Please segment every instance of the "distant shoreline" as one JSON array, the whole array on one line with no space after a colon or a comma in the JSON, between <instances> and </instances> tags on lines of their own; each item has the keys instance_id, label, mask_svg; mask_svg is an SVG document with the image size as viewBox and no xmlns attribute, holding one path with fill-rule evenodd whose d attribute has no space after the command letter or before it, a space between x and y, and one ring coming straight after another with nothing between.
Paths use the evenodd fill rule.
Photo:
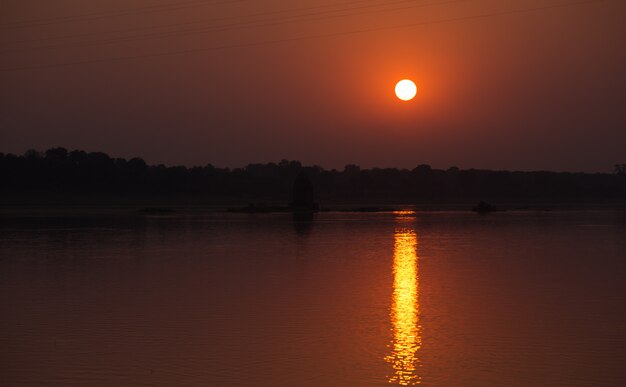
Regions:
<instances>
[{"instance_id":1,"label":"distant shoreline","mask_svg":"<svg viewBox=\"0 0 626 387\"><path fill-rule=\"evenodd\" d=\"M326 170L318 166L306 166L295 160L282 160L278 163L250 164L242 168L217 168L210 164L188 168L183 166L149 165L141 158L112 158L101 152L68 151L64 148L52 148L44 152L30 151L21 156L0 153L0 208L38 206L42 207L113 206L127 206L139 209L184 207L229 208L249 207L248 212L288 212L284 207L291 203L303 204L295 198L298 175L304 183L303 200L319 206L321 210L346 208L360 212L374 212L384 209L413 206L422 210L438 210L443 209L470 210L482 201L499 210L515 209L605 208L626 206L626 164L615 165L614 173L579 173L536 171L532 172L449 168L444 170L421 164L412 169L384 168L361 169L358 165L346 165L343 170Z\"/></svg>"}]
</instances>

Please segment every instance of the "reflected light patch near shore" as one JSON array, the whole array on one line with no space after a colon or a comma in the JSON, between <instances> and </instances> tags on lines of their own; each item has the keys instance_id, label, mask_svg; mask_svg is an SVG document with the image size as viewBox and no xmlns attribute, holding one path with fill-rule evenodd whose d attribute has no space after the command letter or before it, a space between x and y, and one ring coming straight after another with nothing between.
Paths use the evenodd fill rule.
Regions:
<instances>
[{"instance_id":1,"label":"reflected light patch near shore","mask_svg":"<svg viewBox=\"0 0 626 387\"><path fill-rule=\"evenodd\" d=\"M418 271L418 259L416 251L417 241L415 231L407 228L399 228L395 234L393 269L394 276L392 302L390 317L392 322L393 340L391 347L391 353L384 359L393 366L393 374L389 378L389 383L403 385L414 385L422 383L418 372L419 362L418 352L421 346L421 327L419 323L419 294Z\"/></svg>"},{"instance_id":2,"label":"reflected light patch near shore","mask_svg":"<svg viewBox=\"0 0 626 387\"><path fill-rule=\"evenodd\" d=\"M394 213L392 214L396 215L397 218L407 218L414 219L416 214L414 210L397 210L392 212Z\"/></svg>"}]
</instances>

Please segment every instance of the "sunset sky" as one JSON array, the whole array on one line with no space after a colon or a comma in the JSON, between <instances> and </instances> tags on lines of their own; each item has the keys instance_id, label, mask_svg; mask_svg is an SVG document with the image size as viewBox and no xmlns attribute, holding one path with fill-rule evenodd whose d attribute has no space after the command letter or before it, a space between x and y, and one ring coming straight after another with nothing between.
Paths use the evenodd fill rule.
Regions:
<instances>
[{"instance_id":1,"label":"sunset sky","mask_svg":"<svg viewBox=\"0 0 626 387\"><path fill-rule=\"evenodd\" d=\"M2 0L0 7L0 152L23 153L27 148L44 149L55 146L105 152L116 157L142 157L151 163L239 167L251 163L294 159L328 168L341 168L350 162L365 167L412 167L425 163L437 167L610 172L615 163L626 163L626 2L622 0L587 1L583 0L298 0L157 0ZM418 85L417 97L406 103L394 96L395 82L408 77Z\"/></svg>"}]
</instances>

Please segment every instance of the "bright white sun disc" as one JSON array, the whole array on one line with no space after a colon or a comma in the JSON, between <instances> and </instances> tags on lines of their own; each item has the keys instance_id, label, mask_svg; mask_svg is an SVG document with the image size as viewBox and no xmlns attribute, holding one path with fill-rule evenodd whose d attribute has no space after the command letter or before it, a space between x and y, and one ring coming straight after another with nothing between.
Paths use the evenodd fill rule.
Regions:
<instances>
[{"instance_id":1,"label":"bright white sun disc","mask_svg":"<svg viewBox=\"0 0 626 387\"><path fill-rule=\"evenodd\" d=\"M414 98L416 94L417 90L415 83L412 81L407 79L403 79L396 84L395 89L396 96L400 99L404 101L408 101Z\"/></svg>"}]
</instances>

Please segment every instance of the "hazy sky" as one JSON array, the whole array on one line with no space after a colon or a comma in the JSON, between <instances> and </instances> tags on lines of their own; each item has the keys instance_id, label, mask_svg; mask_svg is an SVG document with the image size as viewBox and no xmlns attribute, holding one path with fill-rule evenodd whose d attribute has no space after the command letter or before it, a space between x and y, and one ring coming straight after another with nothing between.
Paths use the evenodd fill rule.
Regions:
<instances>
[{"instance_id":1,"label":"hazy sky","mask_svg":"<svg viewBox=\"0 0 626 387\"><path fill-rule=\"evenodd\" d=\"M537 170L610 171L614 163L626 163L626 1L542 0L321 0L156 0L1 0L0 9L0 152L21 153L30 148L43 149L56 146L106 152L115 157L143 157L150 163L229 166L292 159L329 168L355 163L365 167L413 167L424 162L441 169L446 167ZM419 95L411 102L398 101L392 92L396 82L404 77L416 81Z\"/></svg>"}]
</instances>

